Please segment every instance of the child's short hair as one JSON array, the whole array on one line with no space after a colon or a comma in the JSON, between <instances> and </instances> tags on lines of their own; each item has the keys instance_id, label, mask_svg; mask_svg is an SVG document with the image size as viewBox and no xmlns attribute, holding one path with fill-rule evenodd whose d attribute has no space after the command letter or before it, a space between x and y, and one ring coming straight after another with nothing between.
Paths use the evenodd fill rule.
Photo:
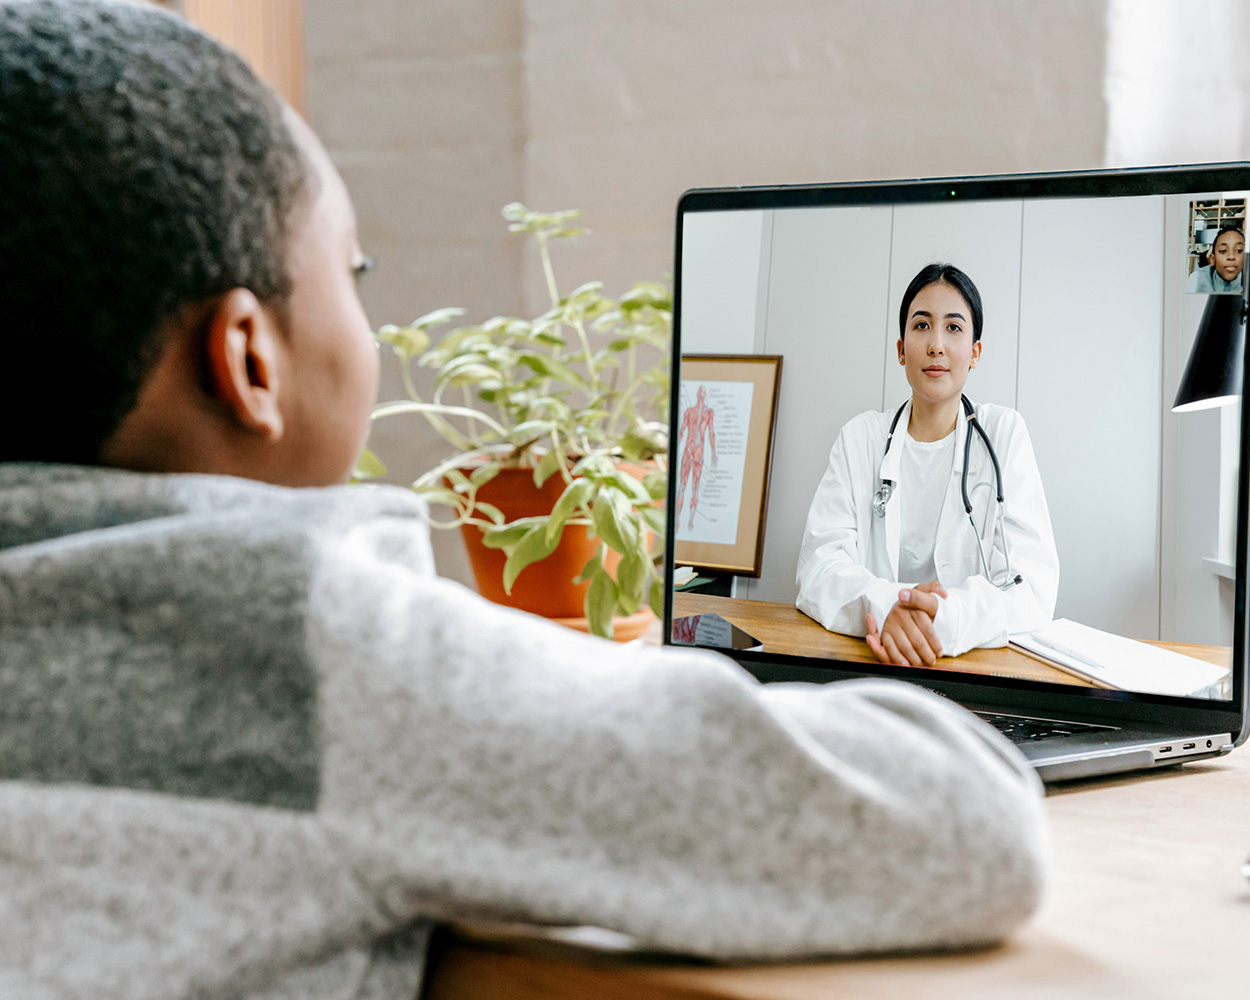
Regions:
<instances>
[{"instance_id":1,"label":"child's short hair","mask_svg":"<svg viewBox=\"0 0 1250 1000\"><path fill-rule=\"evenodd\" d=\"M236 287L247 287L265 302L282 304L290 290L285 257L287 220L305 182L305 167L276 97L238 57L170 13L136 5L90 0L0 0L0 315L8 390L0 394L1 459L92 463L130 409L162 346L160 332L184 308Z\"/></svg>"}]
</instances>

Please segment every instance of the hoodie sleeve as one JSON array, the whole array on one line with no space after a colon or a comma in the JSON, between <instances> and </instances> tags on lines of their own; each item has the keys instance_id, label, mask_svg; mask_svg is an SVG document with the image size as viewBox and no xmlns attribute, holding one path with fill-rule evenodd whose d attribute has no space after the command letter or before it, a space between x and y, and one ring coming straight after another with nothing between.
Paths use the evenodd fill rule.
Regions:
<instances>
[{"instance_id":1,"label":"hoodie sleeve","mask_svg":"<svg viewBox=\"0 0 1250 1000\"><path fill-rule=\"evenodd\" d=\"M903 683L865 680L825 685L762 685L715 653L608 643L488 603L423 569L410 536L425 526L392 518L366 523L323 547L310 598L308 643L321 680L323 766L318 812L357 882L391 921L479 917L600 926L629 934L648 946L721 959L761 959L977 944L1001 938L1035 910L1043 882L1045 848L1038 782L1013 748L962 708Z\"/></svg>"}]
</instances>

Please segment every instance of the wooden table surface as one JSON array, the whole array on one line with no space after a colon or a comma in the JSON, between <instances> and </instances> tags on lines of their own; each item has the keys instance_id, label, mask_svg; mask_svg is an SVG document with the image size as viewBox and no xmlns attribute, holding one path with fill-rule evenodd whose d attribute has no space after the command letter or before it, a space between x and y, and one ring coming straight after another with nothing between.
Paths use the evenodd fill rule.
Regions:
<instances>
[{"instance_id":1,"label":"wooden table surface","mask_svg":"<svg viewBox=\"0 0 1250 1000\"><path fill-rule=\"evenodd\" d=\"M851 998L858 1000L1043 1000L1070 998L1106 1000L1170 1000L1191 996L1250 997L1250 965L1243 956L1250 943L1250 884L1239 872L1250 851L1250 748L1244 747L1225 757L1166 769L1049 787L1046 803L1053 849L1051 888L1038 915L1003 945L978 951L740 967L709 966L651 955L611 954L554 943L542 932L477 926L453 929L432 955L426 1000L804 1000ZM864 641L829 633L792 607L680 593L675 600L675 615L715 611L740 624L771 648L805 641L847 660L871 660ZM1167 646L1227 666L1229 654L1224 647ZM959 660L981 670L1003 661L980 662L981 656L1002 651L976 651Z\"/></svg>"},{"instance_id":2,"label":"wooden table surface","mask_svg":"<svg viewBox=\"0 0 1250 1000\"><path fill-rule=\"evenodd\" d=\"M554 946L537 938L473 939L471 931L456 936L433 958L426 1000L717 1000L827 1000L1055 1000L1174 1000L1185 997L1241 998L1250 995L1250 885L1238 871L1250 850L1250 752L1242 748L1222 758L1132 776L1083 782L1050 789L1046 805L1051 825L1054 862L1051 889L1038 916L1003 945L982 951L744 967L713 967L647 958L640 960Z\"/></svg>"},{"instance_id":3,"label":"wooden table surface","mask_svg":"<svg viewBox=\"0 0 1250 1000\"><path fill-rule=\"evenodd\" d=\"M793 605L679 592L674 594L673 618L713 612L735 624L762 642L767 652L871 663L878 662L864 639L827 631ZM971 650L956 658L940 657L935 669L1019 678L1080 686L1102 686L1067 672L1014 646ZM1155 642L1154 644L1225 667L1231 666L1231 647Z\"/></svg>"}]
</instances>

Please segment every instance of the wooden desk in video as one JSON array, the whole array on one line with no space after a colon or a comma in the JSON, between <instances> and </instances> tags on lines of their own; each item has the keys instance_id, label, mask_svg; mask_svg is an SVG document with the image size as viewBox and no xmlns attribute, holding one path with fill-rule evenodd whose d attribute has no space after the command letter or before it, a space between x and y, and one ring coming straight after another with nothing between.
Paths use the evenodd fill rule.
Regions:
<instances>
[{"instance_id":1,"label":"wooden desk in video","mask_svg":"<svg viewBox=\"0 0 1250 1000\"><path fill-rule=\"evenodd\" d=\"M714 612L763 642L764 651L779 654L835 659L876 664L877 660L863 639L829 632L792 605L678 592L674 595L673 618ZM957 658L941 657L936 669L1091 687L1102 686L1062 670L1046 661L1011 646L972 650ZM1227 647L1172 643L1153 643L1224 667L1231 664L1231 650Z\"/></svg>"}]
</instances>

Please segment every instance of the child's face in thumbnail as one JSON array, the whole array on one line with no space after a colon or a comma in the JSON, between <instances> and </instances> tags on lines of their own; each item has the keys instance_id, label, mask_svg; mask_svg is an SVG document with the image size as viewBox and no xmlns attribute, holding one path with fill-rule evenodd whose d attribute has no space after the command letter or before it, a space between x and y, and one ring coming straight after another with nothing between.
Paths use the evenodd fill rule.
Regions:
<instances>
[{"instance_id":1,"label":"child's face in thumbnail","mask_svg":"<svg viewBox=\"0 0 1250 1000\"><path fill-rule=\"evenodd\" d=\"M930 403L938 403L957 398L962 392L970 370L978 361L982 345L973 340L972 312L962 294L954 287L944 282L937 282L922 289L910 304L905 334L898 342L899 359L905 365L907 378L914 395Z\"/></svg>"},{"instance_id":2,"label":"child's face in thumbnail","mask_svg":"<svg viewBox=\"0 0 1250 1000\"><path fill-rule=\"evenodd\" d=\"M1245 244L1242 236L1233 232L1227 232L1220 235L1213 246L1210 254L1214 270L1226 281L1232 281L1241 273L1244 261Z\"/></svg>"}]
</instances>

